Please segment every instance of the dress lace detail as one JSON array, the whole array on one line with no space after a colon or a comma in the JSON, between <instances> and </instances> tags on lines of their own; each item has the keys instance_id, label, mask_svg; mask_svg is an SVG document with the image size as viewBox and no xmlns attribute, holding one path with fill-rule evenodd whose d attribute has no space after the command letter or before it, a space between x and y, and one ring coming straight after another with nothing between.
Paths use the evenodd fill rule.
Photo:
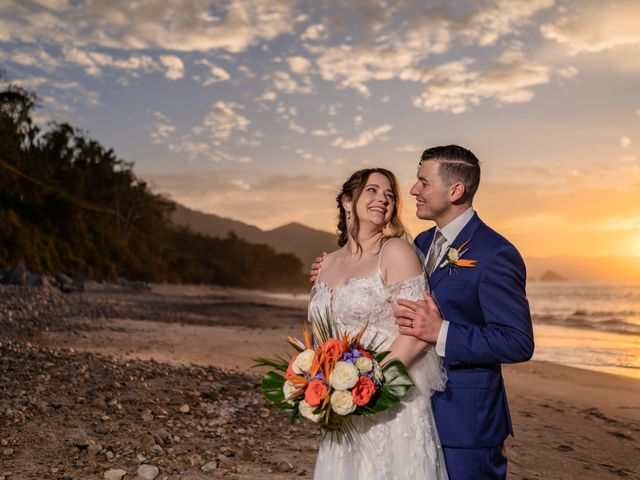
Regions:
<instances>
[{"instance_id":1,"label":"dress lace detail","mask_svg":"<svg viewBox=\"0 0 640 480\"><path fill-rule=\"evenodd\" d=\"M411 368L410 373L415 385L400 402L387 411L372 417L354 417L355 435L349 439L345 438L339 443L327 437L322 440L316 463L314 479L402 480L412 478L427 480L448 479L431 407L431 395L434 390L442 390L446 381L441 360L430 345ZM355 333L364 325L369 323L363 339L365 346L371 341L385 350L399 334L391 304L398 298L420 300L425 289L425 281L422 275L410 278L391 286L385 284L379 272L370 277L356 277L332 291L326 284L319 282L312 289L309 305L309 318L312 322L322 312L330 310L334 325L342 332Z\"/></svg>"}]
</instances>

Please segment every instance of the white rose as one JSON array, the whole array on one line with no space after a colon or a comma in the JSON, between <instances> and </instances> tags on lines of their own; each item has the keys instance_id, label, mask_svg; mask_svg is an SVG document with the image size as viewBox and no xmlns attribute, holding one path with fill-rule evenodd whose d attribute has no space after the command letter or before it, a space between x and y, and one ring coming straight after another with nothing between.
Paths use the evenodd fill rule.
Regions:
<instances>
[{"instance_id":1,"label":"white rose","mask_svg":"<svg viewBox=\"0 0 640 480\"><path fill-rule=\"evenodd\" d=\"M337 390L346 390L352 388L357 382L359 378L359 371L353 364L345 361L338 361L330 375L329 382L332 387Z\"/></svg>"},{"instance_id":2,"label":"white rose","mask_svg":"<svg viewBox=\"0 0 640 480\"><path fill-rule=\"evenodd\" d=\"M283 390L285 401L291 405L295 405L295 401L291 398L288 398L296 392L299 388L295 386L295 385L288 380L284 382L283 389Z\"/></svg>"},{"instance_id":3,"label":"white rose","mask_svg":"<svg viewBox=\"0 0 640 480\"><path fill-rule=\"evenodd\" d=\"M362 373L366 373L371 371L373 367L373 362L370 358L362 356L363 357L358 357L355 362L355 365L358 370Z\"/></svg>"},{"instance_id":4,"label":"white rose","mask_svg":"<svg viewBox=\"0 0 640 480\"><path fill-rule=\"evenodd\" d=\"M315 353L312 349L308 349L299 353L294 362L292 366L293 371L297 374L307 373L310 369L312 365Z\"/></svg>"},{"instance_id":5,"label":"white rose","mask_svg":"<svg viewBox=\"0 0 640 480\"><path fill-rule=\"evenodd\" d=\"M306 418L312 421L317 423L321 418L322 414L318 413L317 415L314 411L317 407L313 407L309 405L304 399L300 401L298 408L301 415Z\"/></svg>"},{"instance_id":6,"label":"white rose","mask_svg":"<svg viewBox=\"0 0 640 480\"><path fill-rule=\"evenodd\" d=\"M447 258L452 262L457 262L459 259L459 254L456 248L450 248L447 253Z\"/></svg>"},{"instance_id":7,"label":"white rose","mask_svg":"<svg viewBox=\"0 0 640 480\"><path fill-rule=\"evenodd\" d=\"M384 378L384 376L381 368L378 362L374 360L373 365L374 379L381 383L383 382Z\"/></svg>"},{"instance_id":8,"label":"white rose","mask_svg":"<svg viewBox=\"0 0 640 480\"><path fill-rule=\"evenodd\" d=\"M351 413L357 408L353 400L351 392L346 390L337 390L331 395L330 400L330 404L334 412L340 415L346 415Z\"/></svg>"}]
</instances>

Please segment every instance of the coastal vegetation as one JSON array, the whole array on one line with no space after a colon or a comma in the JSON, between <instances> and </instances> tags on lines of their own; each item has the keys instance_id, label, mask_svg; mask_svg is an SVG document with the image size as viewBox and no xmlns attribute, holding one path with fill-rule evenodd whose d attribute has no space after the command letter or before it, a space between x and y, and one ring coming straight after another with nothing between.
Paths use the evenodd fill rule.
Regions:
<instances>
[{"instance_id":1,"label":"coastal vegetation","mask_svg":"<svg viewBox=\"0 0 640 480\"><path fill-rule=\"evenodd\" d=\"M170 216L176 205L170 200L153 192L149 185L134 173L134 163L119 158L113 150L105 147L82 131L66 123L50 123L44 128L35 123L33 113L38 101L34 94L14 85L8 85L0 91L0 266L10 266L19 261L36 273L51 274L61 271L83 279L107 280L119 277L160 282L208 283L228 286L289 288L306 287L301 261L291 254L279 253L269 246L250 243L231 233L223 238L213 238L173 224Z\"/></svg>"}]
</instances>

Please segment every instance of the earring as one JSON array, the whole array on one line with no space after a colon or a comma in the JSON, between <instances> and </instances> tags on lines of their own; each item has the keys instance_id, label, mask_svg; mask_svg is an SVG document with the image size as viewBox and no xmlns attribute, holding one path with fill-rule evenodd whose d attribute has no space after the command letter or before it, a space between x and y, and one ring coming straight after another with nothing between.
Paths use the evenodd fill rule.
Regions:
<instances>
[{"instance_id":1,"label":"earring","mask_svg":"<svg viewBox=\"0 0 640 480\"><path fill-rule=\"evenodd\" d=\"M351 218L351 212L349 211L347 211L347 220L350 220Z\"/></svg>"}]
</instances>

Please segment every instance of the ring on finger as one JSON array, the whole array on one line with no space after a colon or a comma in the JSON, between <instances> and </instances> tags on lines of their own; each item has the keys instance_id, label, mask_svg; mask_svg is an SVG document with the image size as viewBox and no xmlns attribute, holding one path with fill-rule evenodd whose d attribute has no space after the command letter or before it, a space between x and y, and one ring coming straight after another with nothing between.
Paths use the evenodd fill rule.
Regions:
<instances>
[{"instance_id":1,"label":"ring on finger","mask_svg":"<svg viewBox=\"0 0 640 480\"><path fill-rule=\"evenodd\" d=\"M410 328L413 328L413 320L410 320Z\"/></svg>"}]
</instances>

